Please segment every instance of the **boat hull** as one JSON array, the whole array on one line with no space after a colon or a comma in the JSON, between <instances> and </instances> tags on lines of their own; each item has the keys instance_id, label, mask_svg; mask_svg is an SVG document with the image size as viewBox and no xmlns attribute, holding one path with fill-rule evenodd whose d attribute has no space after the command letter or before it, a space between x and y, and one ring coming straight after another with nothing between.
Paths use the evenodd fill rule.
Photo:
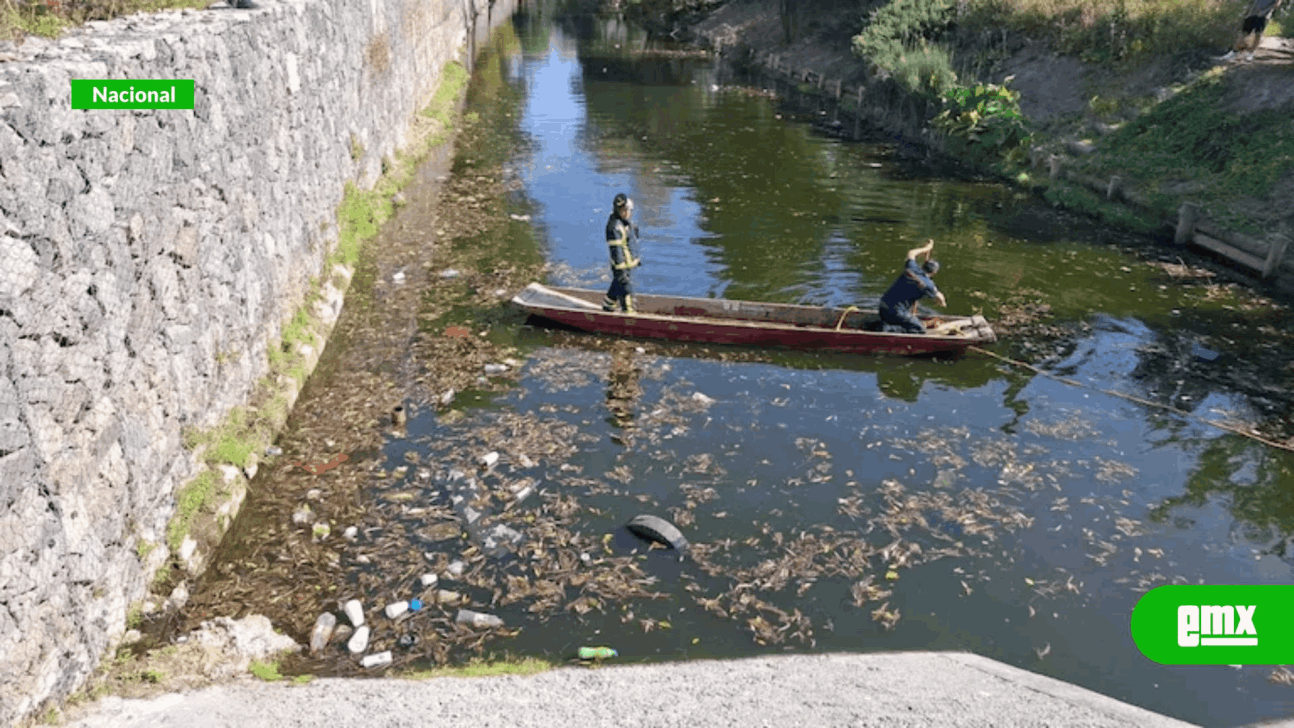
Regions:
<instances>
[{"instance_id":1,"label":"boat hull","mask_svg":"<svg viewBox=\"0 0 1294 728\"><path fill-rule=\"evenodd\" d=\"M603 312L598 305L603 293L582 289L549 287L533 284L513 298L513 303L530 314L579 330L618 336L686 342L866 354L884 354L910 356L963 353L969 346L991 343L996 339L981 317L927 316L929 324L966 322L959 335L897 334L868 331L863 328L877 318L875 312L727 300L643 295L634 295L636 313Z\"/></svg>"}]
</instances>

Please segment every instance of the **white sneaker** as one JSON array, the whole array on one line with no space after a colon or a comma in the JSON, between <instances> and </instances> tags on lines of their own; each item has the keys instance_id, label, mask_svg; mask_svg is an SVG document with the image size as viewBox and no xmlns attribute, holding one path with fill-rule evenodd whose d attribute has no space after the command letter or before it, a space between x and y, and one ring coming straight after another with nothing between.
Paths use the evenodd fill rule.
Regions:
<instances>
[{"instance_id":1,"label":"white sneaker","mask_svg":"<svg viewBox=\"0 0 1294 728\"><path fill-rule=\"evenodd\" d=\"M1223 61L1227 61L1231 60L1235 57L1236 53L1233 49L1225 54L1216 58L1216 60Z\"/></svg>"}]
</instances>

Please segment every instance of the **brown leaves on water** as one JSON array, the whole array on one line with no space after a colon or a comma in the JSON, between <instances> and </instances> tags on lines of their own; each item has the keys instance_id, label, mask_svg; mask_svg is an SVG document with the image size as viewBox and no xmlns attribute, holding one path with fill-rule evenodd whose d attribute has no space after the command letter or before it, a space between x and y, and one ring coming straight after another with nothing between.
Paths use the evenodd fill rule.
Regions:
<instances>
[{"instance_id":1,"label":"brown leaves on water","mask_svg":"<svg viewBox=\"0 0 1294 728\"><path fill-rule=\"evenodd\" d=\"M1294 686L1294 671L1291 671L1288 666L1282 665L1272 670L1268 678L1269 682L1276 684L1290 686Z\"/></svg>"}]
</instances>

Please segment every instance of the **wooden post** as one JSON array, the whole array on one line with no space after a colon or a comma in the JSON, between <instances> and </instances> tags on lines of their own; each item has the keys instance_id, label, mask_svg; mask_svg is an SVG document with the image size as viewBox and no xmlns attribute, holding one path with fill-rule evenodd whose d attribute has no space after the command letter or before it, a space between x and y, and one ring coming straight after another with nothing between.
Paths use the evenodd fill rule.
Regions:
<instances>
[{"instance_id":1,"label":"wooden post","mask_svg":"<svg viewBox=\"0 0 1294 728\"><path fill-rule=\"evenodd\" d=\"M863 115L862 109L863 99L865 91L865 86L860 84L857 90L857 95L855 115L854 139L861 139L861 123Z\"/></svg>"},{"instance_id":2,"label":"wooden post","mask_svg":"<svg viewBox=\"0 0 1294 728\"><path fill-rule=\"evenodd\" d=\"M1192 240L1200 209L1194 204L1188 202L1182 204L1179 209L1179 218L1175 234L1174 244L1178 246L1184 246Z\"/></svg>"},{"instance_id":3,"label":"wooden post","mask_svg":"<svg viewBox=\"0 0 1294 728\"><path fill-rule=\"evenodd\" d=\"M1062 167L1062 159L1059 155L1053 154L1049 158L1049 178L1054 181L1059 177Z\"/></svg>"},{"instance_id":4,"label":"wooden post","mask_svg":"<svg viewBox=\"0 0 1294 728\"><path fill-rule=\"evenodd\" d=\"M1268 255L1262 273L1262 278L1266 279L1278 270L1283 260L1290 238L1286 231L1282 231L1282 233L1275 236L1272 240Z\"/></svg>"},{"instance_id":5,"label":"wooden post","mask_svg":"<svg viewBox=\"0 0 1294 728\"><path fill-rule=\"evenodd\" d=\"M1113 175L1110 179L1106 192L1106 200L1114 200L1119 193L1121 184L1121 177L1117 175Z\"/></svg>"}]
</instances>

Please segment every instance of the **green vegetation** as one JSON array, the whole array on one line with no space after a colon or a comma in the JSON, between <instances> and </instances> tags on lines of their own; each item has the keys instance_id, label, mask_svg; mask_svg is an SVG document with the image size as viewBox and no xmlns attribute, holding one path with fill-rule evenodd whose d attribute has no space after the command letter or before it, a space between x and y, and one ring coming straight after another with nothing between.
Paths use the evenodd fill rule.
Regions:
<instances>
[{"instance_id":1,"label":"green vegetation","mask_svg":"<svg viewBox=\"0 0 1294 728\"><path fill-rule=\"evenodd\" d=\"M469 79L469 75L465 67L459 62L448 62L442 69L441 83L427 107L421 112L423 116L433 119L439 122L443 131L447 132L453 128L453 113L459 99ZM437 146L442 141L433 142L430 146Z\"/></svg>"},{"instance_id":2,"label":"green vegetation","mask_svg":"<svg viewBox=\"0 0 1294 728\"><path fill-rule=\"evenodd\" d=\"M283 680L284 676L280 674L278 662L262 662L257 660L250 663L249 670L255 677L267 682L273 682Z\"/></svg>"},{"instance_id":3,"label":"green vegetation","mask_svg":"<svg viewBox=\"0 0 1294 728\"><path fill-rule=\"evenodd\" d=\"M146 562L148 557L153 551L156 548L157 544L151 542L141 538L137 541L136 548L137 555L141 563Z\"/></svg>"},{"instance_id":4,"label":"green vegetation","mask_svg":"<svg viewBox=\"0 0 1294 728\"><path fill-rule=\"evenodd\" d=\"M1032 136L1019 107L1019 93L993 83L969 88L959 87L951 89L945 94L945 109L933 121L935 128L949 137L950 150L962 157L983 164L995 164L1000 159L1011 165L1023 165L1026 157L1024 149Z\"/></svg>"},{"instance_id":5,"label":"green vegetation","mask_svg":"<svg viewBox=\"0 0 1294 728\"><path fill-rule=\"evenodd\" d=\"M446 142L453 127L453 115L469 78L466 68L458 61L444 64L440 84L427 107L420 112L421 116L436 121L435 128L423 130L409 149L397 154L395 160L384 160L382 177L371 190L364 191L352 183L347 183L342 201L338 209L339 244L333 260L352 267L358 260L362 242L374 236L380 227L394 214L395 206L390 198L412 179L415 164L433 148Z\"/></svg>"},{"instance_id":6,"label":"green vegetation","mask_svg":"<svg viewBox=\"0 0 1294 728\"><path fill-rule=\"evenodd\" d=\"M172 552L178 552L184 537L188 534L193 520L199 512L205 509L218 494L218 475L214 470L206 469L179 490L177 509L168 526L167 539Z\"/></svg>"},{"instance_id":7,"label":"green vegetation","mask_svg":"<svg viewBox=\"0 0 1294 728\"><path fill-rule=\"evenodd\" d=\"M1142 56L1172 56L1186 48L1209 47L1221 50L1232 42L1238 31L1245 4L1227 0L971 0L961 21L973 29L1006 29L1036 39L1052 42L1062 53L1078 55L1085 60L1116 61Z\"/></svg>"},{"instance_id":8,"label":"green vegetation","mask_svg":"<svg viewBox=\"0 0 1294 728\"><path fill-rule=\"evenodd\" d=\"M1147 234L1155 233L1161 226L1155 220L1139 215L1122 205L1108 202L1089 190L1066 182L1057 182L1048 187L1044 193L1044 198L1053 203L1100 219L1112 225Z\"/></svg>"},{"instance_id":9,"label":"green vegetation","mask_svg":"<svg viewBox=\"0 0 1294 728\"><path fill-rule=\"evenodd\" d=\"M149 668L142 671L139 676L142 681L154 684L161 684L166 678L166 674L161 670Z\"/></svg>"},{"instance_id":10,"label":"green vegetation","mask_svg":"<svg viewBox=\"0 0 1294 728\"><path fill-rule=\"evenodd\" d=\"M890 72L908 88L917 93L937 97L955 86L957 79L951 65L951 57L945 48L930 44L946 32L954 20L954 0L894 0L868 13L862 32L853 39L854 53L868 59Z\"/></svg>"},{"instance_id":11,"label":"green vegetation","mask_svg":"<svg viewBox=\"0 0 1294 728\"><path fill-rule=\"evenodd\" d=\"M87 21L108 19L137 12L154 12L159 10L177 8L201 8L211 4L206 0L0 0L0 40L15 40L29 34L52 38L58 36L64 29L80 25Z\"/></svg>"},{"instance_id":12,"label":"green vegetation","mask_svg":"<svg viewBox=\"0 0 1294 728\"><path fill-rule=\"evenodd\" d=\"M418 680L446 677L486 677L502 675L531 675L545 672L553 668L552 663L536 658L525 658L521 659L506 659L499 661L489 661L476 658L466 665L458 667L442 667L429 670L415 671L401 675L403 678Z\"/></svg>"},{"instance_id":13,"label":"green vegetation","mask_svg":"<svg viewBox=\"0 0 1294 728\"><path fill-rule=\"evenodd\" d=\"M952 151L969 160L1013 177L1023 163L1031 133L1019 107L1019 93L994 84L965 87L958 83L950 51L936 42L952 28L958 11L953 0L893 0L868 14L864 30L853 39L853 51L887 70L910 91L923 97L941 100L944 110L934 121L934 126L948 137Z\"/></svg>"},{"instance_id":14,"label":"green vegetation","mask_svg":"<svg viewBox=\"0 0 1294 728\"><path fill-rule=\"evenodd\" d=\"M241 468L246 466L252 452L256 449L255 444L256 435L263 435L267 433L256 431L255 423L249 422L248 412L245 408L237 407L232 410L222 424L208 431L203 431L191 428L186 430L184 434L186 447L192 450L205 446L204 461L211 465L222 463L231 463Z\"/></svg>"},{"instance_id":15,"label":"green vegetation","mask_svg":"<svg viewBox=\"0 0 1294 728\"><path fill-rule=\"evenodd\" d=\"M1202 186L1196 196L1206 204L1230 202L1242 196L1266 198L1294 167L1294 119L1287 109L1269 109L1246 115L1237 115L1222 102L1225 89L1219 73L1215 71L1122 128L1101 143L1101 165L1150 190L1159 190L1161 183L1188 180ZM1174 205L1172 196L1162 196L1163 204ZM1216 204L1218 214L1226 204Z\"/></svg>"}]
</instances>

